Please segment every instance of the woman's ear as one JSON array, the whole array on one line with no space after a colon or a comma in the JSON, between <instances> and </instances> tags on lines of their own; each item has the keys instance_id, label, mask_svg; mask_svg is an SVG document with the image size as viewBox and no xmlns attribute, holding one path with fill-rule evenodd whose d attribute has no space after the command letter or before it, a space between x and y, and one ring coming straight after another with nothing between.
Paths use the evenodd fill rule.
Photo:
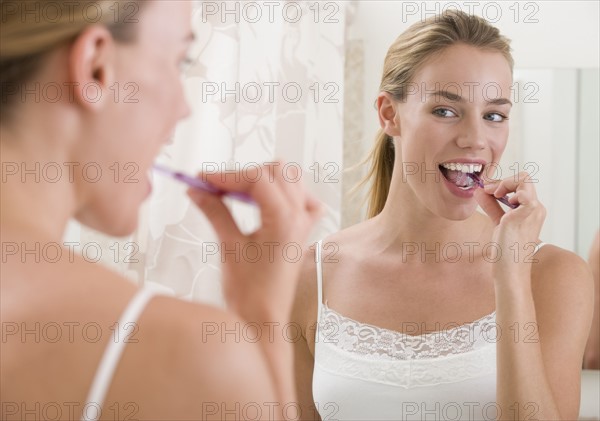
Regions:
<instances>
[{"instance_id":1,"label":"woman's ear","mask_svg":"<svg viewBox=\"0 0 600 421\"><path fill-rule=\"evenodd\" d=\"M70 82L74 87L74 100L88 110L99 110L110 98L112 92L108 91L115 81L115 44L112 36L106 27L99 25L92 25L85 29L74 42L69 52L69 72Z\"/></svg>"},{"instance_id":2,"label":"woman's ear","mask_svg":"<svg viewBox=\"0 0 600 421\"><path fill-rule=\"evenodd\" d=\"M392 137L396 136L400 136L400 126L399 122L396 118L397 112L397 103L389 93L385 92L381 92L377 99L377 107L379 119L381 127L386 134Z\"/></svg>"}]
</instances>

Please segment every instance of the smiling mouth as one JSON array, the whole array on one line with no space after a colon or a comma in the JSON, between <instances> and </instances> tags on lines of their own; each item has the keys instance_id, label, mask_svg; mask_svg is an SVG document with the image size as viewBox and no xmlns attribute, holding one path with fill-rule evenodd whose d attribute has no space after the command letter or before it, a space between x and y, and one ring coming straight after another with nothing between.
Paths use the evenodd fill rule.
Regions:
<instances>
[{"instance_id":1,"label":"smiling mouth","mask_svg":"<svg viewBox=\"0 0 600 421\"><path fill-rule=\"evenodd\" d=\"M451 183L455 185L462 190L468 190L478 186L471 176L474 173L477 177L481 176L483 169L483 165L479 164L447 163L449 164L440 164L439 168L444 177Z\"/></svg>"}]
</instances>

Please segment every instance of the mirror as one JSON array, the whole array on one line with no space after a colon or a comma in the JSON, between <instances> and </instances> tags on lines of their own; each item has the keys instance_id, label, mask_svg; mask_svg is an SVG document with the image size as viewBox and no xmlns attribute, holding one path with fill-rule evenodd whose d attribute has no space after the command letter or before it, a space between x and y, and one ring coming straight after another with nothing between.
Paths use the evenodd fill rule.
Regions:
<instances>
[{"instance_id":1,"label":"mirror","mask_svg":"<svg viewBox=\"0 0 600 421\"><path fill-rule=\"evenodd\" d=\"M576 215L576 252L581 256L587 259L589 251L595 232L599 229L600 201L599 185L600 175L599 167L600 147L600 102L599 98L600 86L600 73L598 69L586 69L578 71L579 79L579 99L578 108L579 112L577 168L577 191L578 199L576 203L578 207Z\"/></svg>"},{"instance_id":2,"label":"mirror","mask_svg":"<svg viewBox=\"0 0 600 421\"><path fill-rule=\"evenodd\" d=\"M597 2L449 2L360 1L347 3L345 60L346 70L345 84L353 88L344 90L344 169L357 164L370 149L379 126L373 105L378 89L383 61L388 48L395 38L414 22L451 7L485 17L511 39L515 64L515 92L520 95L511 114L511 130L508 145L502 161L505 175L523 169L537 173L537 192L549 212L540 239L575 252L586 259L594 235L599 226L598 168L599 162L599 92ZM344 175L341 215L341 229L359 221L364 212L356 198L347 194L365 172L361 169Z\"/></svg>"},{"instance_id":3,"label":"mirror","mask_svg":"<svg viewBox=\"0 0 600 421\"><path fill-rule=\"evenodd\" d=\"M516 69L514 75L514 106L511 115L511 130L508 145L501 162L501 168L508 172L505 176L524 170L530 172L540 199L548 211L541 235L541 239L577 253L586 260L594 233L598 229L599 201L598 184L599 176L598 167L600 154L598 149L599 129L598 116L600 112L598 105L599 101L598 69Z\"/></svg>"}]
</instances>

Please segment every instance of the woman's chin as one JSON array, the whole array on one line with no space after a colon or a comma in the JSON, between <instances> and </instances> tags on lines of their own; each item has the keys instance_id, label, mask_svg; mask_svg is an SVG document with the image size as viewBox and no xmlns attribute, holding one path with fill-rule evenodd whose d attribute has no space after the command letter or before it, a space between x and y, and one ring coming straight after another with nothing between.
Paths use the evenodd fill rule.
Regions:
<instances>
[{"instance_id":1,"label":"woman's chin","mask_svg":"<svg viewBox=\"0 0 600 421\"><path fill-rule=\"evenodd\" d=\"M135 223L126 226L118 227L112 224L108 230L103 230L102 232L109 236L114 237L126 237L130 236L137 230L138 226L137 221L137 217Z\"/></svg>"},{"instance_id":2,"label":"woman's chin","mask_svg":"<svg viewBox=\"0 0 600 421\"><path fill-rule=\"evenodd\" d=\"M75 219L83 225L111 237L127 237L133 234L138 229L139 215L139 206L138 208L123 210L118 214L88 215L78 215Z\"/></svg>"},{"instance_id":3,"label":"woman's chin","mask_svg":"<svg viewBox=\"0 0 600 421\"><path fill-rule=\"evenodd\" d=\"M476 212L477 208L477 203L465 204L463 205L446 205L445 209L440 212L440 216L449 220L456 221L463 221L470 218Z\"/></svg>"}]
</instances>

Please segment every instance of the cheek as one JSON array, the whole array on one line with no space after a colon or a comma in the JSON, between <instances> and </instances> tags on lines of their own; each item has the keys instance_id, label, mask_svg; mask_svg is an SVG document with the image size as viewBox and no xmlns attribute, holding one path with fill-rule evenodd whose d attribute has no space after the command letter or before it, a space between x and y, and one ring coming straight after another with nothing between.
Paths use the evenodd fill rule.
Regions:
<instances>
[{"instance_id":1,"label":"cheek","mask_svg":"<svg viewBox=\"0 0 600 421\"><path fill-rule=\"evenodd\" d=\"M148 102L146 105L149 108L147 112L151 115L155 124L161 128L161 134L168 135L172 128L178 119L178 113L181 108L181 103L184 97L183 86L179 73L175 69L166 68L159 79L153 81L147 89L149 93ZM160 141L165 141L165 138Z\"/></svg>"},{"instance_id":2,"label":"cheek","mask_svg":"<svg viewBox=\"0 0 600 421\"><path fill-rule=\"evenodd\" d=\"M130 85L130 94L131 103L123 103L122 110L127 117L127 131L131 134L130 142L138 147L145 145L149 146L157 142L161 143L166 141L173 116L177 109L177 103L181 88L173 83L173 76L164 71L164 77L139 79L135 84Z\"/></svg>"},{"instance_id":3,"label":"cheek","mask_svg":"<svg viewBox=\"0 0 600 421\"><path fill-rule=\"evenodd\" d=\"M499 156L503 153L506 148L508 141L508 128L502 128L492 132L488 138L489 139L488 143L491 150L493 154L497 155L499 159Z\"/></svg>"},{"instance_id":4,"label":"cheek","mask_svg":"<svg viewBox=\"0 0 600 421\"><path fill-rule=\"evenodd\" d=\"M181 88L182 82L182 77L179 69L175 62L175 60L170 58L160 57L158 61L155 64L154 77L149 81L156 89L156 94L166 101L173 101Z\"/></svg>"},{"instance_id":5,"label":"cheek","mask_svg":"<svg viewBox=\"0 0 600 421\"><path fill-rule=\"evenodd\" d=\"M177 92L177 88L176 84L177 80L174 73L169 69L165 69L164 73L158 78L151 82L151 86L148 88L152 94L154 100L161 101L153 104L158 108L168 109L173 102Z\"/></svg>"},{"instance_id":6,"label":"cheek","mask_svg":"<svg viewBox=\"0 0 600 421\"><path fill-rule=\"evenodd\" d=\"M159 114L163 113L170 108L178 91L177 89L180 82L178 71L175 62L171 63L171 59L161 55L156 56L148 54L140 57L139 62L132 64L130 68L126 70L132 82L128 86L127 92L129 95L130 102L139 104L147 113L154 109L154 114ZM125 85L125 81L121 84Z\"/></svg>"},{"instance_id":7,"label":"cheek","mask_svg":"<svg viewBox=\"0 0 600 421\"><path fill-rule=\"evenodd\" d=\"M440 127L432 124L423 124L416 126L410 126L406 137L402 143L404 161L417 162L420 164L425 163L429 166L429 161L440 152L444 145L449 139L447 128Z\"/></svg>"}]
</instances>

